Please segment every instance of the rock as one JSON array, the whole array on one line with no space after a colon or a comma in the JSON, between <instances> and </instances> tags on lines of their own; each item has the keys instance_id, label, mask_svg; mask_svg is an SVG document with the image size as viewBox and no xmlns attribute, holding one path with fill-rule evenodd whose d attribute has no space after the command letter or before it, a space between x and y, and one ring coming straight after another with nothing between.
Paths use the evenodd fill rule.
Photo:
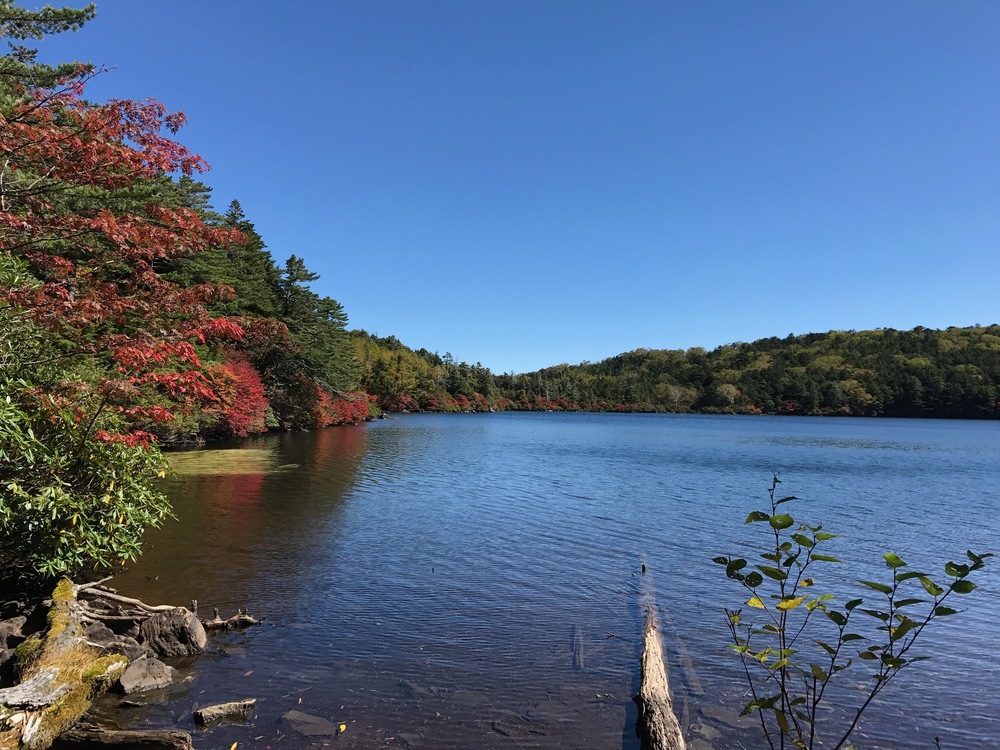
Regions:
<instances>
[{"instance_id":1,"label":"rock","mask_svg":"<svg viewBox=\"0 0 1000 750\"><path fill-rule=\"evenodd\" d=\"M225 720L241 721L247 718L253 709L257 699L244 699L246 700L213 705L198 709L194 713L194 718L197 723L203 725Z\"/></svg>"},{"instance_id":2,"label":"rock","mask_svg":"<svg viewBox=\"0 0 1000 750\"><path fill-rule=\"evenodd\" d=\"M295 730L304 735L309 736L335 736L340 733L338 726L323 718L295 710L291 710L283 714L283 718L290 723Z\"/></svg>"},{"instance_id":3,"label":"rock","mask_svg":"<svg viewBox=\"0 0 1000 750\"><path fill-rule=\"evenodd\" d=\"M138 642L152 649L157 655L168 657L197 655L203 653L207 640L205 629L195 615L185 608L180 607L171 611L157 613L142 622L139 629Z\"/></svg>"},{"instance_id":4,"label":"rock","mask_svg":"<svg viewBox=\"0 0 1000 750\"><path fill-rule=\"evenodd\" d=\"M0 650L0 688L8 687L14 684L16 675L15 670L15 666L16 662L14 649Z\"/></svg>"},{"instance_id":5,"label":"rock","mask_svg":"<svg viewBox=\"0 0 1000 750\"><path fill-rule=\"evenodd\" d=\"M119 679L120 687L126 695L136 692L152 690L169 686L173 681L176 670L153 658L144 658L130 664Z\"/></svg>"},{"instance_id":6,"label":"rock","mask_svg":"<svg viewBox=\"0 0 1000 750\"><path fill-rule=\"evenodd\" d=\"M12 643L8 642L11 636L16 636L23 640L21 633L21 629L27 620L23 615L6 620L0 621L0 650L16 647L17 643Z\"/></svg>"},{"instance_id":7,"label":"rock","mask_svg":"<svg viewBox=\"0 0 1000 750\"><path fill-rule=\"evenodd\" d=\"M85 630L85 636L91 643L99 645L103 654L120 654L128 658L131 663L147 657L155 656L152 649L140 643L130 636L119 635L102 623L91 623Z\"/></svg>"}]
</instances>

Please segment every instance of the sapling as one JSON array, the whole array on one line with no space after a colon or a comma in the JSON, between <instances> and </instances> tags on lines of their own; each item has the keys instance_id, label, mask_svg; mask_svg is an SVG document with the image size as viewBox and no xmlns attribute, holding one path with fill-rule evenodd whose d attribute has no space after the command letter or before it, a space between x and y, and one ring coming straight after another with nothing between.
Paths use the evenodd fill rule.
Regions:
<instances>
[{"instance_id":1,"label":"sapling","mask_svg":"<svg viewBox=\"0 0 1000 750\"><path fill-rule=\"evenodd\" d=\"M796 496L777 497L779 477L775 474L769 490L770 509L750 512L746 524L761 524L769 531L760 564L727 555L712 560L725 568L727 577L738 582L749 596L743 609L725 610L733 642L730 647L740 657L751 700L744 705L742 715L756 715L767 744L774 750L795 747L810 750L819 744L820 708L835 677L856 664L865 666L869 676L853 705L843 706L847 716L842 726L823 726L823 746L837 750L846 746L867 708L901 670L929 657L911 654L914 644L931 622L959 611L945 604L953 595L967 595L976 588L969 574L983 568L991 554L966 553L967 563L946 562L943 578L939 584L926 573L912 569L893 551L882 555L888 572L887 582L858 580L871 601L859 596L837 607L832 593L819 593L813 570L818 565L841 564L839 559L822 551L837 535L797 521L786 510Z\"/></svg>"}]
</instances>

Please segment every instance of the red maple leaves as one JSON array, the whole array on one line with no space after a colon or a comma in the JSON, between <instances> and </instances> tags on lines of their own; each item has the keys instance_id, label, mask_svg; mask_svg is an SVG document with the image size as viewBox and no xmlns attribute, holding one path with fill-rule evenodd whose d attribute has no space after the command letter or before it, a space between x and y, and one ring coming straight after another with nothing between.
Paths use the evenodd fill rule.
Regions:
<instances>
[{"instance_id":1,"label":"red maple leaves","mask_svg":"<svg viewBox=\"0 0 1000 750\"><path fill-rule=\"evenodd\" d=\"M164 279L158 270L170 259L241 240L239 232L208 225L196 212L171 200L169 175L203 172L209 165L161 131L175 132L184 124L184 115L168 112L160 103L116 100L98 106L83 100L84 87L93 74L84 68L52 90L20 89L20 101L0 116L0 251L23 264L32 279L0 291L0 299L52 336L66 356L110 361L100 376L84 383L63 384L64 392L88 392L97 408L116 410L133 423L160 423L172 416L164 401L180 406L215 400L194 345L221 339L238 339L244 334L239 322L211 316L209 303L232 296L228 288L210 284L184 289Z\"/></svg>"}]
</instances>

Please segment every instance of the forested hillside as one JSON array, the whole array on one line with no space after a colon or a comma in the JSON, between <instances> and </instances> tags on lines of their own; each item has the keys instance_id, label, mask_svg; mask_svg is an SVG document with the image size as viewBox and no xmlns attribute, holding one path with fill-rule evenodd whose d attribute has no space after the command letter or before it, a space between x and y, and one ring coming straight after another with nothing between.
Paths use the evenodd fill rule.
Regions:
<instances>
[{"instance_id":1,"label":"forested hillside","mask_svg":"<svg viewBox=\"0 0 1000 750\"><path fill-rule=\"evenodd\" d=\"M85 98L87 85L100 71L79 62L56 67L40 64L24 40L76 29L93 19L95 8L24 10L0 0L0 35L12 44L0 61L0 495L0 570L24 566L46 574L109 567L136 556L142 531L165 517L169 506L151 480L166 469L155 444L247 435L272 427L305 428L360 421L370 413L367 395L348 392L356 385L357 369L341 305L308 289L316 278L294 254L278 267L235 202L224 217L215 215L208 202L208 188L193 179L208 165L173 138L186 120L153 100L94 103Z\"/></svg>"},{"instance_id":2,"label":"forested hillside","mask_svg":"<svg viewBox=\"0 0 1000 750\"><path fill-rule=\"evenodd\" d=\"M1000 388L1000 325L990 327L869 331L817 333L722 346L713 350L636 350L596 363L561 365L526 374L493 375L480 366L458 364L423 350L414 353L393 338L381 339L354 333L362 364L362 384L389 409L454 410L447 397L465 396L473 409L573 410L979 418L997 417Z\"/></svg>"}]
</instances>

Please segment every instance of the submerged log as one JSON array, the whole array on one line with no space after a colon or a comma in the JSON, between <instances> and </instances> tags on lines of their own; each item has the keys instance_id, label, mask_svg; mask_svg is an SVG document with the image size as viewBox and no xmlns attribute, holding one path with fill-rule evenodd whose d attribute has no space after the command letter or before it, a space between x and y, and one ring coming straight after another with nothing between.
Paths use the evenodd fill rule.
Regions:
<instances>
[{"instance_id":1,"label":"submerged log","mask_svg":"<svg viewBox=\"0 0 1000 750\"><path fill-rule=\"evenodd\" d=\"M640 692L635 698L639 711L637 733L641 740L643 750L685 750L686 746L679 723L673 708L663 655L663 647L659 628L658 615L653 596L653 588L651 578L645 577L643 586L645 590L643 606L645 610L644 645L641 662ZM645 576L647 567L644 563L641 570Z\"/></svg>"},{"instance_id":2,"label":"submerged log","mask_svg":"<svg viewBox=\"0 0 1000 750\"><path fill-rule=\"evenodd\" d=\"M0 690L0 749L42 750L49 747L55 737L75 723L90 705L94 697L103 692L119 677L129 661L121 655L102 655L101 650L87 640L84 631L86 618L85 607L78 598L82 588L63 578L54 589L48 619L48 627L43 637L33 636L17 647L23 680L13 687Z\"/></svg>"}]
</instances>

